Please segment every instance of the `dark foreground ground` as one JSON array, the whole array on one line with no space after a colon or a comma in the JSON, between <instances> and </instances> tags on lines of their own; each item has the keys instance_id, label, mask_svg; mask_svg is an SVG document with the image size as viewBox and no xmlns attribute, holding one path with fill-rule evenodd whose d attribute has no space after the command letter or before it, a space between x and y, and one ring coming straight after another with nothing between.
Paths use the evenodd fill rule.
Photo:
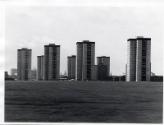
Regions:
<instances>
[{"instance_id":1,"label":"dark foreground ground","mask_svg":"<svg viewBox=\"0 0 164 125\"><path fill-rule=\"evenodd\" d=\"M23 82L5 81L5 121L10 122L98 122L121 123L162 123L162 90L163 86L161 82L144 82L140 83L112 82L83 82L69 81L41 82Z\"/></svg>"}]
</instances>

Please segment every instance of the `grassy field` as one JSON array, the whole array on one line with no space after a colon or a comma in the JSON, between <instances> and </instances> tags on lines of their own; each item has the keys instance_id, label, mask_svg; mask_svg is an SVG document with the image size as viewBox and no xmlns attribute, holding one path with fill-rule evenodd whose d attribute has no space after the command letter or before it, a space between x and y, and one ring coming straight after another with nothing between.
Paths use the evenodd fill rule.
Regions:
<instances>
[{"instance_id":1,"label":"grassy field","mask_svg":"<svg viewBox=\"0 0 164 125\"><path fill-rule=\"evenodd\" d=\"M97 122L120 123L162 123L162 109L163 83L159 82L143 82L139 83L133 82L128 83L126 82L88 82L66 81L39 81L37 82L33 81L29 82L15 81L5 81L5 121L12 122Z\"/></svg>"}]
</instances>

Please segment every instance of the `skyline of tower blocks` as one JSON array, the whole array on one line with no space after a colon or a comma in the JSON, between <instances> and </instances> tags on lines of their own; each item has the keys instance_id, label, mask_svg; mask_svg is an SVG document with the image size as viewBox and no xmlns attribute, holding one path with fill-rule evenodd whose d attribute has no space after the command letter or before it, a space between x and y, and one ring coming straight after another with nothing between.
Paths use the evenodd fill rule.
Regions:
<instances>
[{"instance_id":1,"label":"skyline of tower blocks","mask_svg":"<svg viewBox=\"0 0 164 125\"><path fill-rule=\"evenodd\" d=\"M18 49L17 52L17 76L18 80L30 80L31 78L31 55L32 51L31 49L23 48L22 49Z\"/></svg>"},{"instance_id":2,"label":"skyline of tower blocks","mask_svg":"<svg viewBox=\"0 0 164 125\"><path fill-rule=\"evenodd\" d=\"M67 65L68 75L68 79L76 79L76 56L74 55L70 56L68 56L67 59Z\"/></svg>"},{"instance_id":3,"label":"skyline of tower blocks","mask_svg":"<svg viewBox=\"0 0 164 125\"><path fill-rule=\"evenodd\" d=\"M150 81L151 71L151 38L138 37L135 39L128 39L128 50L127 67L127 72L126 81Z\"/></svg>"},{"instance_id":4,"label":"skyline of tower blocks","mask_svg":"<svg viewBox=\"0 0 164 125\"><path fill-rule=\"evenodd\" d=\"M60 45L50 44L49 45L45 45L44 48L44 80L58 80L60 76Z\"/></svg>"},{"instance_id":5,"label":"skyline of tower blocks","mask_svg":"<svg viewBox=\"0 0 164 125\"><path fill-rule=\"evenodd\" d=\"M95 63L95 42L92 42L88 40L83 40L85 41L79 42L76 43L77 47L77 80L91 80L91 71L92 67L91 69L92 65L96 64Z\"/></svg>"},{"instance_id":6,"label":"skyline of tower blocks","mask_svg":"<svg viewBox=\"0 0 164 125\"><path fill-rule=\"evenodd\" d=\"M98 80L104 80L108 79L110 72L110 57L102 56L98 57L97 58L98 72Z\"/></svg>"},{"instance_id":7,"label":"skyline of tower blocks","mask_svg":"<svg viewBox=\"0 0 164 125\"><path fill-rule=\"evenodd\" d=\"M37 56L37 80L44 80L44 56L43 55L41 56Z\"/></svg>"}]
</instances>

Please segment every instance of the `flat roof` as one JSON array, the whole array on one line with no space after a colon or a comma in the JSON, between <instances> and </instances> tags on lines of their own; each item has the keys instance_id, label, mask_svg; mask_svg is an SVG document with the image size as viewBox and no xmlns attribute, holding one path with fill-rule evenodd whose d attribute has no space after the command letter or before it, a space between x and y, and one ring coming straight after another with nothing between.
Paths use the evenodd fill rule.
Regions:
<instances>
[{"instance_id":1,"label":"flat roof","mask_svg":"<svg viewBox=\"0 0 164 125\"><path fill-rule=\"evenodd\" d=\"M96 43L88 40L84 40L81 42L76 42L76 44L80 44L87 43L95 44Z\"/></svg>"},{"instance_id":2,"label":"flat roof","mask_svg":"<svg viewBox=\"0 0 164 125\"><path fill-rule=\"evenodd\" d=\"M130 38L126 41L136 41L136 39L134 38Z\"/></svg>"},{"instance_id":3,"label":"flat roof","mask_svg":"<svg viewBox=\"0 0 164 125\"><path fill-rule=\"evenodd\" d=\"M126 41L130 41L143 40L151 40L151 38L145 38L141 36L137 36L136 38L130 38Z\"/></svg>"},{"instance_id":4,"label":"flat roof","mask_svg":"<svg viewBox=\"0 0 164 125\"><path fill-rule=\"evenodd\" d=\"M46 47L60 47L60 45L57 45L53 43L48 44L50 45L43 45Z\"/></svg>"},{"instance_id":5,"label":"flat roof","mask_svg":"<svg viewBox=\"0 0 164 125\"><path fill-rule=\"evenodd\" d=\"M137 40L151 40L151 38L144 38L138 37Z\"/></svg>"},{"instance_id":6,"label":"flat roof","mask_svg":"<svg viewBox=\"0 0 164 125\"><path fill-rule=\"evenodd\" d=\"M25 48L20 48L22 49L18 49L18 51L25 50L31 51L31 49Z\"/></svg>"}]
</instances>

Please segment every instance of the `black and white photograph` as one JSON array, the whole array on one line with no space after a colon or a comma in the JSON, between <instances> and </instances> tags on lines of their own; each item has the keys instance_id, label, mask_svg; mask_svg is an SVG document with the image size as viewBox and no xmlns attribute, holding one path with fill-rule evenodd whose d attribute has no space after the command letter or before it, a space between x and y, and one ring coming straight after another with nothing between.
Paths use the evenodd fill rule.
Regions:
<instances>
[{"instance_id":1,"label":"black and white photograph","mask_svg":"<svg viewBox=\"0 0 164 125\"><path fill-rule=\"evenodd\" d=\"M4 55L5 59L4 64L4 123L98 123L143 123L163 124L163 61L164 23L164 7L162 1L148 0L131 2L127 0L127 3L119 1L115 2L111 0L107 1L91 0L80 1L70 0L62 0L62 2L46 2L35 2L35 4L14 4L6 5L4 9L4 38L5 42Z\"/></svg>"}]
</instances>

